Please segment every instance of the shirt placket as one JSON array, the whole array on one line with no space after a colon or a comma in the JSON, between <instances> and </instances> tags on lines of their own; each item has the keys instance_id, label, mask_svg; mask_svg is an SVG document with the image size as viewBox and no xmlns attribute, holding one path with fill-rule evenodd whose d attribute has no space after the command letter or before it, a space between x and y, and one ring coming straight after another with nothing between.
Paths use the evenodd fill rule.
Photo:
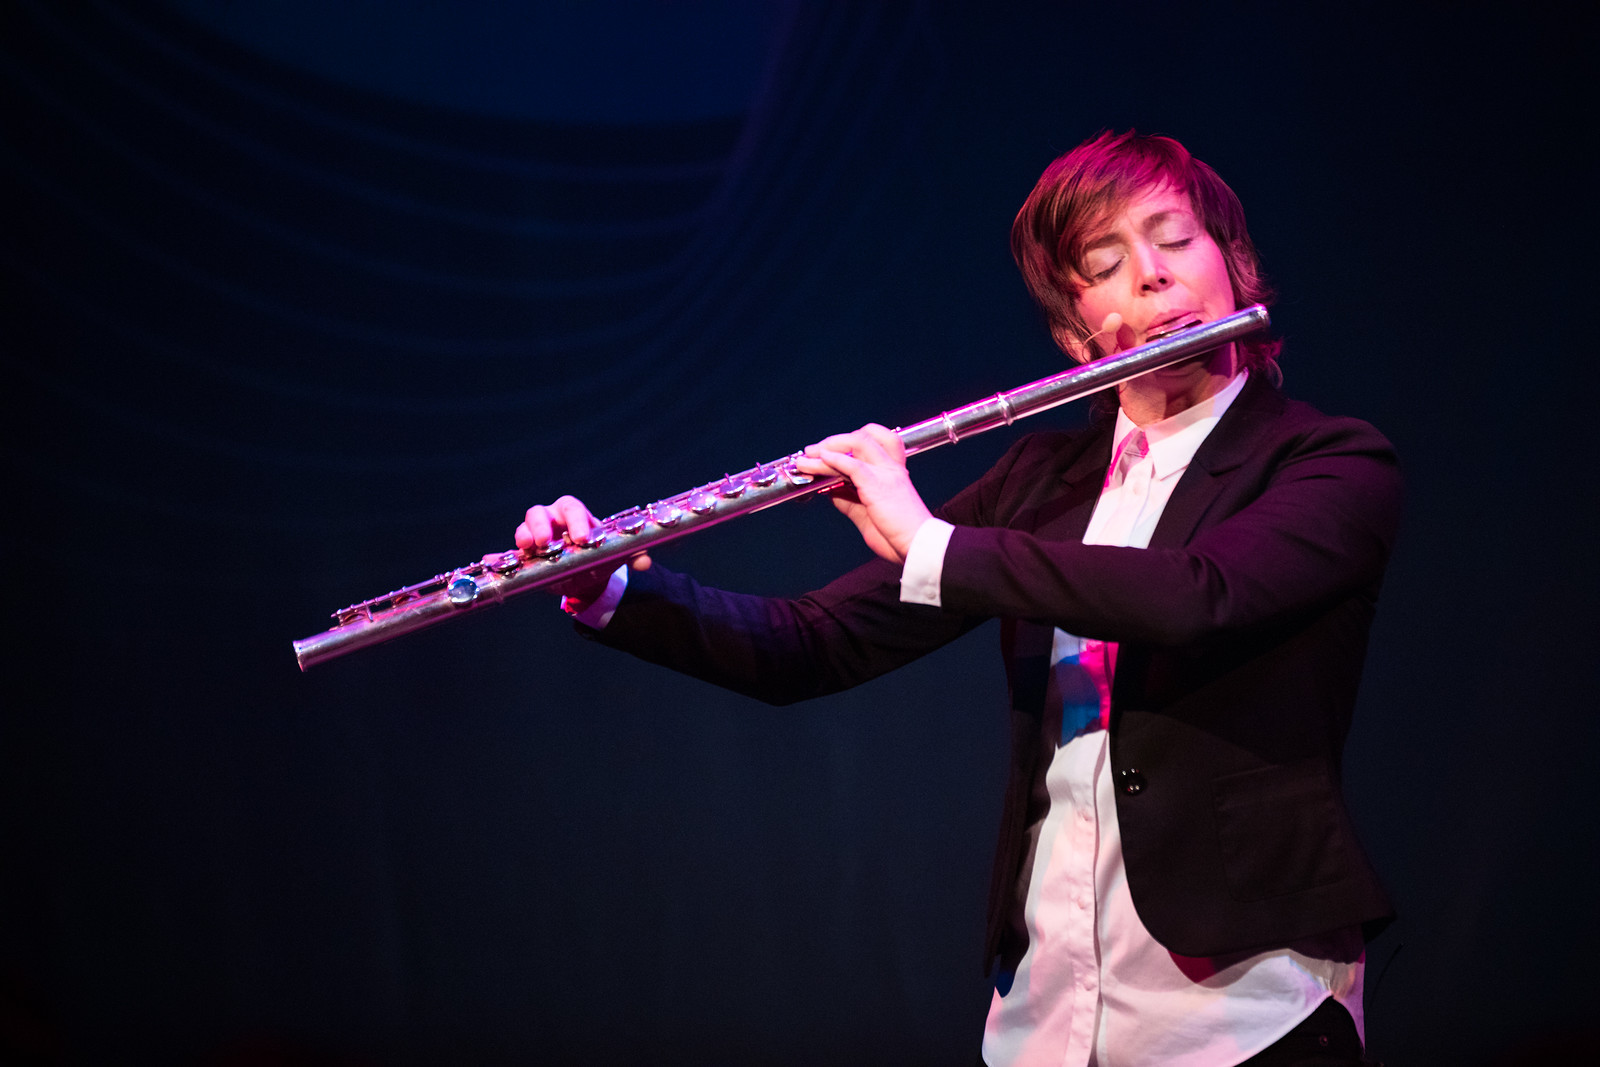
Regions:
<instances>
[{"instance_id":1,"label":"shirt placket","mask_svg":"<svg viewBox=\"0 0 1600 1067\"><path fill-rule=\"evenodd\" d=\"M1093 730L1056 752L1060 773L1055 792L1065 800L1068 813L1059 830L1056 845L1052 851L1049 876L1044 884L1041 913L1052 916L1058 950L1070 969L1071 1012L1066 1045L1059 1060L1064 1067L1080 1067L1088 1063L1095 1031L1100 982L1098 954L1095 942L1095 876L1098 830L1095 810L1094 773L1106 736L1103 730Z\"/></svg>"}]
</instances>

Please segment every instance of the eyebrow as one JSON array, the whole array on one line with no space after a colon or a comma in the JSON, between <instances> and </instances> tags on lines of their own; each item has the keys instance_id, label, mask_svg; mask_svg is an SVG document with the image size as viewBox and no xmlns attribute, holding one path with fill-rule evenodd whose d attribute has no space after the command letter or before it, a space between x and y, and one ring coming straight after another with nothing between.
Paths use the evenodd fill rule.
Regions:
<instances>
[{"instance_id":1,"label":"eyebrow","mask_svg":"<svg viewBox=\"0 0 1600 1067\"><path fill-rule=\"evenodd\" d=\"M1142 228L1143 232L1148 233L1175 217L1184 216L1193 217L1193 213L1179 209L1172 209L1154 213L1143 221ZM1086 252L1109 246L1116 243L1120 239L1115 232L1107 232L1086 243L1082 249Z\"/></svg>"}]
</instances>

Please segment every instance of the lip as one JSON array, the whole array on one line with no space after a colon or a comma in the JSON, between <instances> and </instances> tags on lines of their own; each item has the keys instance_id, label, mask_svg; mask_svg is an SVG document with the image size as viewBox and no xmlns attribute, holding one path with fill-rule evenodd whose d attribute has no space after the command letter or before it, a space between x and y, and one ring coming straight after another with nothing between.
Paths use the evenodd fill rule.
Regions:
<instances>
[{"instance_id":1,"label":"lip","mask_svg":"<svg viewBox=\"0 0 1600 1067\"><path fill-rule=\"evenodd\" d=\"M1145 342L1162 339L1190 326L1199 324L1201 320L1197 312L1183 311L1154 320L1145 330Z\"/></svg>"}]
</instances>

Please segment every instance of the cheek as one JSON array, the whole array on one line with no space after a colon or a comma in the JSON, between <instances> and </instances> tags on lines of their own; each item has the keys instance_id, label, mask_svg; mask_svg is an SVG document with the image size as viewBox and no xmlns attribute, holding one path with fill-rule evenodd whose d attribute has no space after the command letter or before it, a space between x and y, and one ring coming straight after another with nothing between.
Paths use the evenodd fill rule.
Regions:
<instances>
[{"instance_id":1,"label":"cheek","mask_svg":"<svg viewBox=\"0 0 1600 1067\"><path fill-rule=\"evenodd\" d=\"M1120 309L1115 301L1108 298L1103 286L1085 292L1079 297L1077 309L1081 317L1091 331L1098 330L1107 315Z\"/></svg>"},{"instance_id":2,"label":"cheek","mask_svg":"<svg viewBox=\"0 0 1600 1067\"><path fill-rule=\"evenodd\" d=\"M1203 285L1207 302L1225 304L1231 310L1234 304L1233 287L1224 256L1213 245L1213 255L1207 264Z\"/></svg>"}]
</instances>

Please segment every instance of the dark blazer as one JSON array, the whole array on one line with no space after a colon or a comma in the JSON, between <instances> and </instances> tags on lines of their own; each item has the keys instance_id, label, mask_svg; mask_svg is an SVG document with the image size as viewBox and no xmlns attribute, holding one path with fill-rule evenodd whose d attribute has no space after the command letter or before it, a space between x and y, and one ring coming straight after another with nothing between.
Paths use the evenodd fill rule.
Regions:
<instances>
[{"instance_id":1,"label":"dark blazer","mask_svg":"<svg viewBox=\"0 0 1600 1067\"><path fill-rule=\"evenodd\" d=\"M1340 791L1341 759L1381 579L1398 525L1401 485L1393 448L1365 422L1324 416L1252 376L1182 477L1146 550L1081 544L1111 456L1112 419L1076 433L1038 433L1020 439L994 468L939 510L956 528L944 561L940 609L899 603L898 566L875 560L802 598L790 600L725 593L656 567L634 575L612 623L594 639L773 704L839 691L896 668L998 615L1010 686L1014 754L990 898L988 957L1018 958L1022 948L1007 920L1020 911L1031 841L1029 798L1044 746L1040 724L1053 628L1120 643L1110 722L1110 747L1129 888L1137 911L1157 942L1184 956L1217 956L1278 946L1340 928L1386 923L1391 907L1351 828Z\"/></svg>"}]
</instances>

